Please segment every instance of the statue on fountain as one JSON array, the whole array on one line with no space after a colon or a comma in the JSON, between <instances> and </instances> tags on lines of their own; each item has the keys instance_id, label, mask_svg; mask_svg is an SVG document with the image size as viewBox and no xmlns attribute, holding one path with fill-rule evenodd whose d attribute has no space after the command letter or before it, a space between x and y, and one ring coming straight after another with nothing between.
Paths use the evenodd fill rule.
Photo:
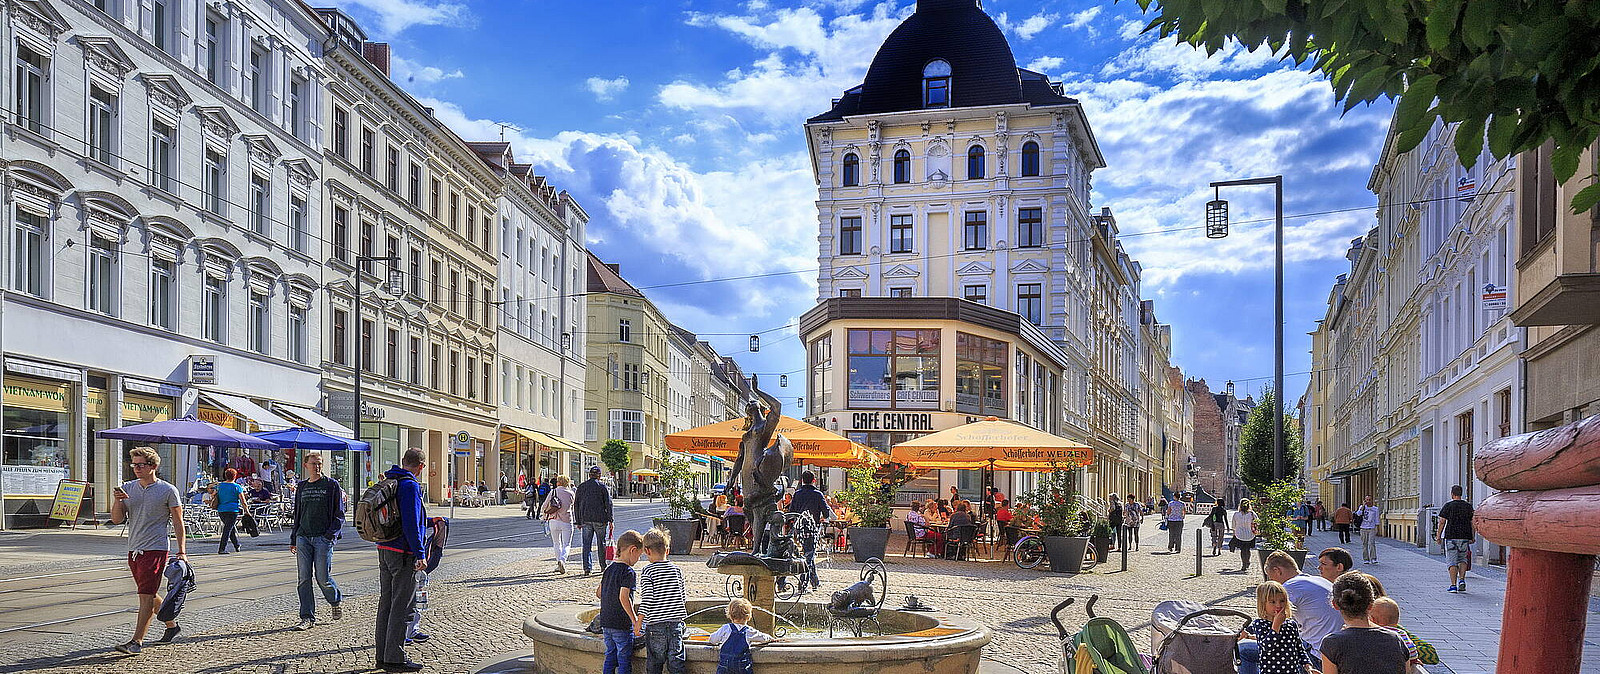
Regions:
<instances>
[{"instance_id":1,"label":"statue on fountain","mask_svg":"<svg viewBox=\"0 0 1600 674\"><path fill-rule=\"evenodd\" d=\"M744 498L746 513L754 539L751 551L758 555L767 554L772 539L768 531L778 512L777 500L779 492L776 483L793 461L793 449L788 439L780 434L773 442L781 417L781 403L775 398L759 389L757 377L752 376L753 397L746 405L747 426L741 440L740 452L733 465L730 486L738 485Z\"/></svg>"}]
</instances>

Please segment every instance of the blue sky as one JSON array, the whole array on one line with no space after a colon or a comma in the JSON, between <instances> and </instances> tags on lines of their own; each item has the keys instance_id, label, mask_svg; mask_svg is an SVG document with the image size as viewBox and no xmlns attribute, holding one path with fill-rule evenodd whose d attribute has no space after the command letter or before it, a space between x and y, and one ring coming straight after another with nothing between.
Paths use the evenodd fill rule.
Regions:
<instances>
[{"instance_id":1,"label":"blue sky","mask_svg":"<svg viewBox=\"0 0 1600 674\"><path fill-rule=\"evenodd\" d=\"M519 158L576 196L591 216L590 247L648 294L675 321L760 373L790 372L803 367L801 346L785 326L815 303L816 195L800 124L861 78L882 39L912 10L914 2L849 0L706 2L348 0L341 3L375 38L395 44L394 77L468 140L497 139L505 122ZM1342 115L1324 81L1264 52L1233 48L1211 56L1139 32L1145 22L1134 3L987 0L984 9L1002 25L1019 65L1047 73L1083 103L1109 166L1094 173L1092 206L1113 208L1128 250L1145 268L1143 296L1155 300L1158 319L1174 325L1174 363L1218 389L1227 378L1252 391L1271 380L1271 188L1233 190L1234 236L1213 242L1199 232L1209 181L1280 173L1286 176L1287 372L1308 369L1308 333L1323 314L1332 279L1344 270L1347 243L1371 227L1375 200L1364 187L1381 146L1391 108L1386 102ZM798 269L782 277L657 288L649 286ZM760 353L745 353L746 333L768 330ZM1285 386L1298 397L1307 378L1297 374ZM788 396L803 395L803 379L793 376Z\"/></svg>"}]
</instances>

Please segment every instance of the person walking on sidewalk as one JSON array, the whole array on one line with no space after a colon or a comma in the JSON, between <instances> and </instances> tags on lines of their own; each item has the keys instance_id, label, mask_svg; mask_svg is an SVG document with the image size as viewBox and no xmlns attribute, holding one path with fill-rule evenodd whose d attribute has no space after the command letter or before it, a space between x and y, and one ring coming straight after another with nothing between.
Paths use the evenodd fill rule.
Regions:
<instances>
[{"instance_id":1,"label":"person walking on sidewalk","mask_svg":"<svg viewBox=\"0 0 1600 674\"><path fill-rule=\"evenodd\" d=\"M815 485L816 476L813 471L807 470L802 472L800 477L801 485L794 494L787 508L788 513L808 513L811 517L811 530L799 537L807 567L807 571L801 582L809 582L813 589L819 588L820 583L816 570L815 554L818 536L822 523L832 518L833 512L822 493Z\"/></svg>"},{"instance_id":2,"label":"person walking on sidewalk","mask_svg":"<svg viewBox=\"0 0 1600 674\"><path fill-rule=\"evenodd\" d=\"M1184 525L1185 505L1183 501L1174 498L1166 504L1165 521L1167 525L1168 537L1168 551L1174 553L1182 553L1182 534Z\"/></svg>"},{"instance_id":3,"label":"person walking on sidewalk","mask_svg":"<svg viewBox=\"0 0 1600 674\"><path fill-rule=\"evenodd\" d=\"M570 488L570 479L564 474L556 477L556 486L548 492L541 511L548 524L556 564L555 569L556 574L566 574L565 563L570 553L573 531L573 509L576 499L575 491Z\"/></svg>"},{"instance_id":4,"label":"person walking on sidewalk","mask_svg":"<svg viewBox=\"0 0 1600 674\"><path fill-rule=\"evenodd\" d=\"M1146 513L1145 507L1131 493L1126 496L1126 503L1124 509L1124 523L1128 530L1128 538L1134 550L1140 550L1140 526Z\"/></svg>"},{"instance_id":5,"label":"person walking on sidewalk","mask_svg":"<svg viewBox=\"0 0 1600 674\"><path fill-rule=\"evenodd\" d=\"M400 463L384 473L384 478L396 480L395 504L400 515L400 534L398 538L378 543L379 565L379 597L375 628L375 639L377 667L389 672L413 672L422 670L422 665L409 660L403 650L416 588L416 571L426 570L428 553L424 543L425 516L422 489L415 478L424 470L425 462L422 450L411 448L404 453Z\"/></svg>"},{"instance_id":6,"label":"person walking on sidewalk","mask_svg":"<svg viewBox=\"0 0 1600 674\"><path fill-rule=\"evenodd\" d=\"M1121 501L1116 494L1109 494L1107 501L1108 505L1107 520L1113 532L1112 550L1120 546L1125 547L1126 543L1124 531L1124 513Z\"/></svg>"},{"instance_id":7,"label":"person walking on sidewalk","mask_svg":"<svg viewBox=\"0 0 1600 674\"><path fill-rule=\"evenodd\" d=\"M1335 512L1333 516L1333 527L1338 535L1340 543L1345 544L1351 543L1350 529L1354 517L1354 513L1349 507L1349 503L1341 503L1339 508Z\"/></svg>"},{"instance_id":8,"label":"person walking on sidewalk","mask_svg":"<svg viewBox=\"0 0 1600 674\"><path fill-rule=\"evenodd\" d=\"M1363 550L1363 558L1366 564L1378 564L1377 550L1375 537L1381 511L1374 503L1373 497L1369 495L1364 498L1363 505L1358 508L1355 514L1360 521L1360 534Z\"/></svg>"},{"instance_id":9,"label":"person walking on sidewalk","mask_svg":"<svg viewBox=\"0 0 1600 674\"><path fill-rule=\"evenodd\" d=\"M1444 548L1448 570L1452 585L1447 590L1452 593L1466 593L1466 573L1470 569L1471 547L1474 536L1472 522L1475 510L1463 497L1463 486L1454 484L1451 489L1451 499L1439 512L1438 537Z\"/></svg>"},{"instance_id":10,"label":"person walking on sidewalk","mask_svg":"<svg viewBox=\"0 0 1600 674\"><path fill-rule=\"evenodd\" d=\"M613 521L613 504L608 488L600 481L601 469L597 464L588 468L589 479L583 482L576 491L573 518L582 532L582 561L585 576L592 575L594 564L591 560L591 546L595 547L595 558L603 567L605 540L609 534L608 530Z\"/></svg>"},{"instance_id":11,"label":"person walking on sidewalk","mask_svg":"<svg viewBox=\"0 0 1600 674\"><path fill-rule=\"evenodd\" d=\"M158 590L169 552L168 535L170 525L177 544L176 560L186 560L186 537L179 492L173 485L156 477L160 461L158 453L150 447L136 447L129 452L129 463L137 478L114 489L114 500L111 510L111 524L127 522L128 550L127 559L138 597L138 610L134 633L130 641L115 647L117 651L131 655L140 655L143 640L159 606ZM169 643L182 632L176 621L168 621L158 643Z\"/></svg>"},{"instance_id":12,"label":"person walking on sidewalk","mask_svg":"<svg viewBox=\"0 0 1600 674\"><path fill-rule=\"evenodd\" d=\"M1257 532L1257 515L1251 512L1251 505L1249 501L1240 501L1239 510L1232 514L1232 524L1233 534L1229 546L1231 550L1237 550L1241 556L1241 573L1249 570L1251 551L1255 549Z\"/></svg>"},{"instance_id":13,"label":"person walking on sidewalk","mask_svg":"<svg viewBox=\"0 0 1600 674\"><path fill-rule=\"evenodd\" d=\"M237 523L244 506L244 488L236 482L238 476L236 468L227 468L224 472L225 481L215 484L216 507L217 513L222 525L218 554L228 554L227 545L231 539L235 552L239 551L239 543L237 535Z\"/></svg>"},{"instance_id":14,"label":"person walking on sidewalk","mask_svg":"<svg viewBox=\"0 0 1600 674\"><path fill-rule=\"evenodd\" d=\"M339 484L322 473L323 459L319 453L307 451L300 461L307 477L299 483L294 500L294 518L291 526L289 551L297 556L298 568L299 630L307 630L315 624L315 599L312 586L314 580L330 607L332 620L339 620L342 616L342 595L338 586L331 576L331 555L344 521L346 506L345 494Z\"/></svg>"}]
</instances>

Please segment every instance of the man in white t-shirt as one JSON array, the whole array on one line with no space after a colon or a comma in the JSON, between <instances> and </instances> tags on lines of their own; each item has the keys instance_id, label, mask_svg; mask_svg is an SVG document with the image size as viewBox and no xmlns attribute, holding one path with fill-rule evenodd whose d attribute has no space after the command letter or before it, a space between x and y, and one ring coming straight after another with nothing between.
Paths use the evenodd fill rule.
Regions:
<instances>
[{"instance_id":1,"label":"man in white t-shirt","mask_svg":"<svg viewBox=\"0 0 1600 674\"><path fill-rule=\"evenodd\" d=\"M1378 564L1377 551L1375 537L1381 511L1375 504L1372 495L1364 497L1363 505L1357 509L1356 515L1360 517L1360 534L1363 550L1363 559L1366 564Z\"/></svg>"},{"instance_id":2,"label":"man in white t-shirt","mask_svg":"<svg viewBox=\"0 0 1600 674\"><path fill-rule=\"evenodd\" d=\"M1252 512L1250 502L1242 501L1239 505L1239 510L1231 514L1232 522L1233 538L1230 544L1230 548L1240 551L1242 565L1240 571L1248 571L1251 552L1255 548L1256 530L1256 514Z\"/></svg>"}]
</instances>

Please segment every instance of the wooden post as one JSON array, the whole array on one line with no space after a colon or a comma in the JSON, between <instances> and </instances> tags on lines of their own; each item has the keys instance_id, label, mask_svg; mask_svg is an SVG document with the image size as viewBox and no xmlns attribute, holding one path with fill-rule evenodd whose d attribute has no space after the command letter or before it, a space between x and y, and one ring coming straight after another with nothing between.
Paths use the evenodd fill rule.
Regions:
<instances>
[{"instance_id":1,"label":"wooden post","mask_svg":"<svg viewBox=\"0 0 1600 674\"><path fill-rule=\"evenodd\" d=\"M1503 673L1536 672L1579 672L1582 668L1581 658L1591 579L1596 556L1516 547L1510 553L1497 671Z\"/></svg>"}]
</instances>

